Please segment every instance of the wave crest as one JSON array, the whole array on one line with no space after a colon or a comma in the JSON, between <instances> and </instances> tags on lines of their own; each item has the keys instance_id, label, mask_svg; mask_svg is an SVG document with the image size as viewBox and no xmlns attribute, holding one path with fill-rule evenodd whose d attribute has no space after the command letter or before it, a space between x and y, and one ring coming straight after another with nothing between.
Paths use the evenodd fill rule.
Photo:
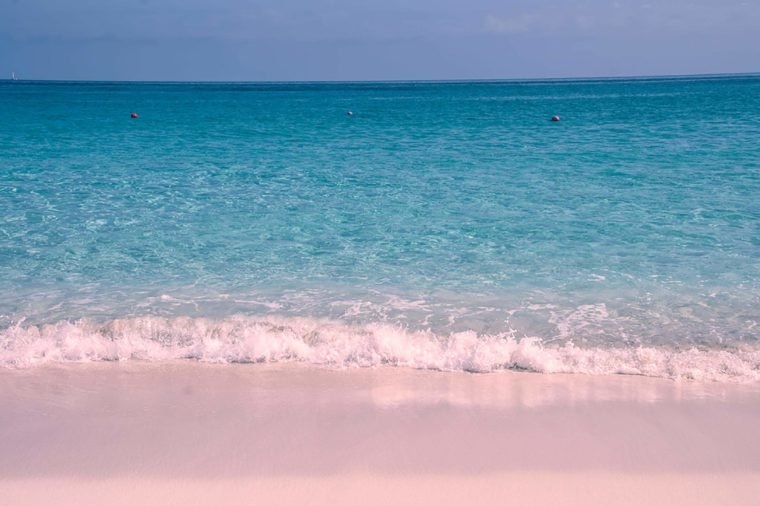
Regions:
<instances>
[{"instance_id":1,"label":"wave crest","mask_svg":"<svg viewBox=\"0 0 760 506\"><path fill-rule=\"evenodd\" d=\"M411 331L395 325L379 323L352 325L334 321L303 318L237 316L221 319L181 317L169 318L147 316L113 320L103 323L85 319L72 322L66 321L43 325L16 325L0 331L0 366L7 368L26 368L49 363L136 360L151 361L193 360L215 363L248 363L293 361L328 367L355 367L394 366L451 371L487 372L508 369L542 373L629 374L678 379L751 382L760 381L760 349L695 349L676 350L663 347L609 348L576 346L570 343L552 347L533 337L518 338L511 334L479 335L472 331L440 335L427 331Z\"/></svg>"}]
</instances>

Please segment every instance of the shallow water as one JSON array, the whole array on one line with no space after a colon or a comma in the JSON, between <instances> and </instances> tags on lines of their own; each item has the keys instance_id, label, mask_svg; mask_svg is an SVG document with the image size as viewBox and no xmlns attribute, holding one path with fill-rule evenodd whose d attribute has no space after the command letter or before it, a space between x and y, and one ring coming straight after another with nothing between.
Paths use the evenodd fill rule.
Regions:
<instances>
[{"instance_id":1,"label":"shallow water","mask_svg":"<svg viewBox=\"0 0 760 506\"><path fill-rule=\"evenodd\" d=\"M0 154L0 364L16 368L48 361L189 358L224 362L293 360L337 366L383 364L484 371L512 368L549 372L625 373L724 380L760 380L760 113L760 76L663 79L428 83L177 84L0 82Z\"/></svg>"}]
</instances>

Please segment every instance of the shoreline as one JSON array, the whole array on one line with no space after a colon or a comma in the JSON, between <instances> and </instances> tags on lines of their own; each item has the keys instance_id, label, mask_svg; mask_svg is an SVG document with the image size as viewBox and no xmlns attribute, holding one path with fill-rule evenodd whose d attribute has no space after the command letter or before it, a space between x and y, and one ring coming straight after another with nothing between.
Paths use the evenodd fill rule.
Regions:
<instances>
[{"instance_id":1,"label":"shoreline","mask_svg":"<svg viewBox=\"0 0 760 506\"><path fill-rule=\"evenodd\" d=\"M547 375L509 372L486 374L451 373L395 368L328 370L292 364L265 365L145 364L109 364L58 365L0 373L0 485L12 505L63 502L83 504L108 504L243 504L254 496L269 502L322 504L439 502L445 504L503 499L509 493L522 504L581 504L611 502L618 504L686 504L747 503L760 493L760 441L754 436L760 420L760 386L676 381L630 376Z\"/></svg>"},{"instance_id":2,"label":"shoreline","mask_svg":"<svg viewBox=\"0 0 760 506\"><path fill-rule=\"evenodd\" d=\"M0 368L20 369L69 364L78 365L89 362L136 362L232 364L246 365L303 363L318 368L360 368L393 366L441 371L498 372L505 370L556 374L625 375L687 380L760 384L760 347L747 343L716 347L689 345L675 347L664 344L629 346L576 345L572 341L548 343L537 337L518 337L498 333L482 334L472 331L437 334L431 330L415 330L387 323L369 322L361 324L318 318L280 315L248 316L240 314L221 318L177 316L173 317L143 316L98 321L89 319L63 320L47 324L15 325L0 332L0 339L14 344L0 351ZM600 307L584 306L576 310L582 313L607 310L603 302Z\"/></svg>"}]
</instances>

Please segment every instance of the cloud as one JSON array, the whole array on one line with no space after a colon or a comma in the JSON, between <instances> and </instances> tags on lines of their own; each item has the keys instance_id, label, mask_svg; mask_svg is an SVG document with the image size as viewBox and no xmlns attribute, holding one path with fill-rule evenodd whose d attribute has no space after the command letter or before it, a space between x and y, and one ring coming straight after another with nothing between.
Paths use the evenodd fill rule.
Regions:
<instances>
[{"instance_id":1,"label":"cloud","mask_svg":"<svg viewBox=\"0 0 760 506\"><path fill-rule=\"evenodd\" d=\"M510 16L499 16L491 14L487 15L484 20L484 28L486 32L498 34L550 34L568 30L585 29L593 25L593 19L587 16L554 10L545 9L529 11Z\"/></svg>"},{"instance_id":2,"label":"cloud","mask_svg":"<svg viewBox=\"0 0 760 506\"><path fill-rule=\"evenodd\" d=\"M615 35L622 33L635 37L647 37L661 33L702 34L709 30L733 30L757 25L760 15L760 8L751 8L747 3L740 0L725 0L720 5L708 0L669 0L661 3L645 2L641 3L630 0L587 0L577 2L545 3L512 12L492 12L483 17L482 28L487 33L514 35L524 34L541 35Z\"/></svg>"},{"instance_id":3,"label":"cloud","mask_svg":"<svg viewBox=\"0 0 760 506\"><path fill-rule=\"evenodd\" d=\"M485 30L492 33L513 34L526 33L532 31L536 26L537 16L531 13L527 13L512 17L499 17L490 14L485 17L484 24Z\"/></svg>"}]
</instances>

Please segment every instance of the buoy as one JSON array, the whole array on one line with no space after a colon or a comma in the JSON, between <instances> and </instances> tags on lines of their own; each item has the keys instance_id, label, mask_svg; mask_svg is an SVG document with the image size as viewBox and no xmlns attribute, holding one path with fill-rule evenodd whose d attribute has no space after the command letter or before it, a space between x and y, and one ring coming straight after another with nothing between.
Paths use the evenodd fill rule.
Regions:
<instances>
[{"instance_id":1,"label":"buoy","mask_svg":"<svg viewBox=\"0 0 760 506\"><path fill-rule=\"evenodd\" d=\"M560 121L560 117L558 115L554 115L553 117L552 115L551 121L555 122L559 122Z\"/></svg>"},{"instance_id":2,"label":"buoy","mask_svg":"<svg viewBox=\"0 0 760 506\"><path fill-rule=\"evenodd\" d=\"M353 116L353 112L349 110L348 112L347 110L347 115L349 116Z\"/></svg>"},{"instance_id":3,"label":"buoy","mask_svg":"<svg viewBox=\"0 0 760 506\"><path fill-rule=\"evenodd\" d=\"M130 115L130 116L132 119L136 119L138 118L138 114L136 112L132 112Z\"/></svg>"}]
</instances>

